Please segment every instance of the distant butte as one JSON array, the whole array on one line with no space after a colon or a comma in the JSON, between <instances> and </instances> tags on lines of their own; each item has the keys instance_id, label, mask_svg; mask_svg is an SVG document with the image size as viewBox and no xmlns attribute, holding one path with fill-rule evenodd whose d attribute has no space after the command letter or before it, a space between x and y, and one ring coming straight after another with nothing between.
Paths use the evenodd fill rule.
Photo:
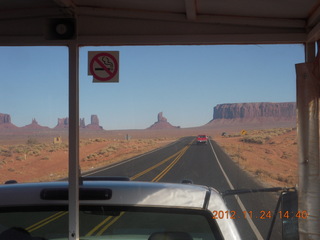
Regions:
<instances>
[{"instance_id":1,"label":"distant butte","mask_svg":"<svg viewBox=\"0 0 320 240\"><path fill-rule=\"evenodd\" d=\"M91 115L91 123L84 127L87 129L95 130L99 130L103 129L103 127L99 125L99 120L97 115Z\"/></svg>"},{"instance_id":2,"label":"distant butte","mask_svg":"<svg viewBox=\"0 0 320 240\"><path fill-rule=\"evenodd\" d=\"M39 125L35 118L33 118L31 124L29 124L21 128L22 129L31 129L36 130L45 129L49 129L49 127L47 127Z\"/></svg>"},{"instance_id":3,"label":"distant butte","mask_svg":"<svg viewBox=\"0 0 320 240\"><path fill-rule=\"evenodd\" d=\"M154 129L152 130L161 129L179 128L181 127L171 125L167 120L164 116L163 118L163 113L161 112L159 113L158 114L158 121L156 122L148 128L146 129Z\"/></svg>"},{"instance_id":4,"label":"distant butte","mask_svg":"<svg viewBox=\"0 0 320 240\"><path fill-rule=\"evenodd\" d=\"M199 127L210 128L219 128L228 126L265 127L271 128L282 127L296 127L296 102L280 102L275 103L269 102L256 102L254 103L228 103L216 105L213 109L213 119L206 124ZM46 129L51 129L48 127L40 126L34 118L30 124L23 127L18 127L11 123L11 116L8 114L0 113L0 130L3 131L17 130ZM157 121L147 129L157 130L158 129L177 129L181 127L171 125L161 111L157 117ZM91 123L86 126L84 118L80 119L79 124L80 129L85 130L85 129L92 130L103 130L102 126L99 125L99 120L97 115L91 115ZM69 125L69 118L59 118L57 124L53 129L57 130L68 129Z\"/></svg>"},{"instance_id":5,"label":"distant butte","mask_svg":"<svg viewBox=\"0 0 320 240\"><path fill-rule=\"evenodd\" d=\"M219 104L214 107L213 112L213 119L205 126L211 126L231 124L235 125L243 123L249 124L270 123L279 124L281 123L294 126L296 122L296 102L283 102L279 103L265 102L257 102L255 103L237 103Z\"/></svg>"},{"instance_id":6,"label":"distant butte","mask_svg":"<svg viewBox=\"0 0 320 240\"><path fill-rule=\"evenodd\" d=\"M79 125L80 128L83 129L98 130L102 130L103 128L103 127L99 125L99 120L97 115L91 115L91 123L87 125L85 125L85 120L84 118L80 118ZM64 129L69 127L69 118L58 118L58 122L54 129Z\"/></svg>"},{"instance_id":7,"label":"distant butte","mask_svg":"<svg viewBox=\"0 0 320 240\"><path fill-rule=\"evenodd\" d=\"M0 129L17 129L18 127L11 123L11 116L8 114L6 114L0 113Z\"/></svg>"}]
</instances>

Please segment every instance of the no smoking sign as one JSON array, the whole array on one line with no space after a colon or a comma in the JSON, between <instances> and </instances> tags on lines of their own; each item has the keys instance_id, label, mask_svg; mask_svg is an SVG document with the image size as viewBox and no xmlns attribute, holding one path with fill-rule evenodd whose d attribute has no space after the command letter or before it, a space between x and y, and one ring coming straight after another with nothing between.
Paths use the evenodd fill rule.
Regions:
<instances>
[{"instance_id":1,"label":"no smoking sign","mask_svg":"<svg viewBox=\"0 0 320 240\"><path fill-rule=\"evenodd\" d=\"M93 77L93 82L119 82L119 51L107 51L103 52L92 51L88 52L88 75L92 75Z\"/></svg>"}]
</instances>

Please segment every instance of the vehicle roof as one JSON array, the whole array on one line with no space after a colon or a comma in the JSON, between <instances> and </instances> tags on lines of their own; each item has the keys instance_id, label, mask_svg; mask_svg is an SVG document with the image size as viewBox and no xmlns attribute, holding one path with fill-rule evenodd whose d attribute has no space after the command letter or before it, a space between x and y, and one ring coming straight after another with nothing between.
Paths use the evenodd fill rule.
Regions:
<instances>
[{"instance_id":1,"label":"vehicle roof","mask_svg":"<svg viewBox=\"0 0 320 240\"><path fill-rule=\"evenodd\" d=\"M99 181L84 181L80 188L81 195L81 189L110 189L112 193L111 199L101 200L80 200L79 204L87 206L97 206L101 205L108 206L162 208L173 208L210 211L211 212L215 210L224 212L228 210L219 192L212 188L204 186L191 184L166 183L150 182L126 181ZM59 189L68 190L68 182L59 182L25 183L4 184L0 186L0 208L5 208L6 212L10 207L37 207L68 206L68 200L48 200L41 197L44 189L49 190L55 190ZM226 239L240 239L239 234L232 220L224 218L222 219L215 219L222 233Z\"/></svg>"},{"instance_id":2,"label":"vehicle roof","mask_svg":"<svg viewBox=\"0 0 320 240\"><path fill-rule=\"evenodd\" d=\"M203 209L205 205L206 194L210 194L220 200L220 194L216 191L207 187L203 186L188 184L154 183L149 182L117 181L85 181L80 187L80 189L90 188L91 189L98 189L100 188L111 189L112 193L111 199L107 200L84 200L80 201L80 204L96 204L114 205L129 206L168 207L191 208ZM68 204L68 201L64 200L47 200L41 199L41 192L45 189L68 189L68 182L47 182L45 183L29 183L0 185L0 192L1 198L0 203L0 207L10 206L53 205Z\"/></svg>"}]
</instances>

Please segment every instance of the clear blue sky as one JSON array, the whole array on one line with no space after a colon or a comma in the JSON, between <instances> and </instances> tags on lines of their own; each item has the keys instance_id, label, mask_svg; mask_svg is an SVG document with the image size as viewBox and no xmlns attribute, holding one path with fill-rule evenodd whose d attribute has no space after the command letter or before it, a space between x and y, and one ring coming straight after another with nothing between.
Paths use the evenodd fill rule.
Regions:
<instances>
[{"instance_id":1,"label":"clear blue sky","mask_svg":"<svg viewBox=\"0 0 320 240\"><path fill-rule=\"evenodd\" d=\"M221 46L170 46L86 47L80 49L80 117L85 118L86 124L90 123L90 115L97 114L104 129L143 129L148 127L156 121L158 112L162 112L172 125L184 127L202 126L212 119L214 105L225 103L256 102L286 102L296 101L295 74L294 64L304 62L304 50L303 45L244 45L236 46L225 45ZM20 127L31 123L32 118L36 118L40 125L52 127L56 126L58 118L68 117L68 52L66 47L0 47L0 71L1 83L0 94L1 98L0 113L10 114L12 123ZM120 51L120 83L92 83L92 76L88 76L88 51Z\"/></svg>"}]
</instances>

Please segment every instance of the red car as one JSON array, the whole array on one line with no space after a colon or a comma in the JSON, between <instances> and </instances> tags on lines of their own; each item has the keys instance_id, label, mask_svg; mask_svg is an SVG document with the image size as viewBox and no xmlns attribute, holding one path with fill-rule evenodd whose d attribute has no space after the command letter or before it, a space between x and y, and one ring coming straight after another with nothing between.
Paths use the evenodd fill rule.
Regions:
<instances>
[{"instance_id":1,"label":"red car","mask_svg":"<svg viewBox=\"0 0 320 240\"><path fill-rule=\"evenodd\" d=\"M197 138L197 144L203 144L201 143L207 144L208 137L206 136L208 135L198 135Z\"/></svg>"}]
</instances>

